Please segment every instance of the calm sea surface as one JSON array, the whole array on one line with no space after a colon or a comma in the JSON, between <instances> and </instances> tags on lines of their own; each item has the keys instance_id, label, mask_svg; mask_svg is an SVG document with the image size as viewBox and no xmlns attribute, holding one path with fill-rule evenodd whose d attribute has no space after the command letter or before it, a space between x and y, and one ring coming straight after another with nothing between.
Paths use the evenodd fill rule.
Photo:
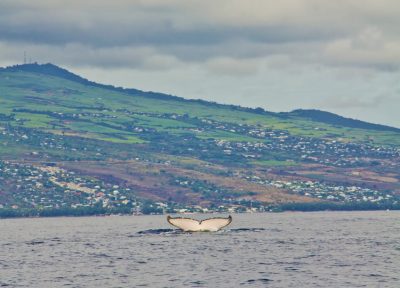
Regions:
<instances>
[{"instance_id":1,"label":"calm sea surface","mask_svg":"<svg viewBox=\"0 0 400 288\"><path fill-rule=\"evenodd\" d=\"M400 212L342 212L247 214L233 215L233 222L226 230L215 233L181 233L169 226L165 216L125 216L69 218L15 219L0 220L0 287L194 287L400 287ZM206 215L195 215L202 220Z\"/></svg>"}]
</instances>

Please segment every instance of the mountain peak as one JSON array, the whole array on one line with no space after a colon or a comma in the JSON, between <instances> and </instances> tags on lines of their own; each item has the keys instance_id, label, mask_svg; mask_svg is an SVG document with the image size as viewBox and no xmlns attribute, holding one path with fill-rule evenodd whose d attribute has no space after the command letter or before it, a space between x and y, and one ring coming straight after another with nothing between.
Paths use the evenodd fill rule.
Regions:
<instances>
[{"instance_id":1,"label":"mountain peak","mask_svg":"<svg viewBox=\"0 0 400 288\"><path fill-rule=\"evenodd\" d=\"M0 71L17 72L24 72L37 73L65 79L85 85L124 93L130 95L163 100L171 100L184 101L190 103L199 103L208 106L229 107L234 110L278 117L282 118L291 117L297 117L306 118L312 121L335 125L361 129L400 132L399 128L392 127L384 125L370 123L359 120L344 117L330 112L313 109L297 109L290 112L285 112L275 113L259 108L252 108L233 105L220 104L199 99L186 99L177 96L161 93L149 91L144 91L132 88L124 88L101 84L91 81L69 71L54 64L50 63L41 64L34 62L36 63L23 64L19 64L2 68L0 66Z\"/></svg>"},{"instance_id":2,"label":"mountain peak","mask_svg":"<svg viewBox=\"0 0 400 288\"><path fill-rule=\"evenodd\" d=\"M354 119L341 116L330 112L313 109L297 109L288 113L289 115L294 116L300 117L307 118L313 121L325 123L332 125L344 126L346 127L363 129L372 130L380 130L387 131L400 132L399 128L392 127L384 125L370 123L359 120Z\"/></svg>"},{"instance_id":3,"label":"mountain peak","mask_svg":"<svg viewBox=\"0 0 400 288\"><path fill-rule=\"evenodd\" d=\"M22 64L18 64L6 67L1 69L9 71L20 71L39 72L60 71L64 71L68 72L67 70L60 67L51 63L40 64L36 62L32 63Z\"/></svg>"},{"instance_id":4,"label":"mountain peak","mask_svg":"<svg viewBox=\"0 0 400 288\"><path fill-rule=\"evenodd\" d=\"M35 62L35 63L15 65L3 68L0 68L0 71L16 72L20 71L25 72L38 73L42 74L61 78L79 83L85 85L89 86L98 87L104 89L121 92L132 95L139 95L144 96L149 98L164 99L162 100L172 99L176 100L177 99L183 100L183 98L167 94L154 92L150 91L144 91L132 88L127 89L122 87L116 87L112 85L107 85L94 82L82 77L67 70L51 63L41 64Z\"/></svg>"},{"instance_id":5,"label":"mountain peak","mask_svg":"<svg viewBox=\"0 0 400 288\"><path fill-rule=\"evenodd\" d=\"M62 78L88 85L89 84L94 84L94 83L71 72L65 69L51 63L42 64L36 63L23 64L11 66L2 69L6 71L15 72L21 71L26 72L38 73L53 76Z\"/></svg>"}]
</instances>

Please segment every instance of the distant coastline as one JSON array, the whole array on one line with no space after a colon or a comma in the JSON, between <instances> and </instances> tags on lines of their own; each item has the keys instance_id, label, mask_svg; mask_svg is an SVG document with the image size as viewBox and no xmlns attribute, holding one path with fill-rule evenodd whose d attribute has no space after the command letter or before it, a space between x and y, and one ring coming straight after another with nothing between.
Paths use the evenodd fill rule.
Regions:
<instances>
[{"instance_id":1,"label":"distant coastline","mask_svg":"<svg viewBox=\"0 0 400 288\"><path fill-rule=\"evenodd\" d=\"M144 213L134 214L131 209L126 207L116 208L83 207L81 208L71 208L49 209L0 209L0 219L15 218L34 218L57 217L75 217L98 216L124 215L162 215L178 213L177 211L168 211L165 213ZM394 210L400 210L400 204L363 203L334 203L325 202L321 203L287 203L280 205L271 205L267 211L254 213L269 213L292 212L312 212L335 211L371 211ZM233 213L226 211L214 211L210 210L209 213ZM252 213L250 212L233 212L235 214ZM205 213L196 212L199 214L207 214Z\"/></svg>"}]
</instances>

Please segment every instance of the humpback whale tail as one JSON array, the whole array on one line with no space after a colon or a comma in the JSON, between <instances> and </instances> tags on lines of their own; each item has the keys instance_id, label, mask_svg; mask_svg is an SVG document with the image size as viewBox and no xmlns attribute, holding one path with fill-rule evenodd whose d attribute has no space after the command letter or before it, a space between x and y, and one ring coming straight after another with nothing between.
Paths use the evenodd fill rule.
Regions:
<instances>
[{"instance_id":1,"label":"humpback whale tail","mask_svg":"<svg viewBox=\"0 0 400 288\"><path fill-rule=\"evenodd\" d=\"M229 214L229 217L225 218L218 217L212 218L207 219L199 221L194 219L188 218L178 217L174 218L170 216L167 216L167 221L172 225L181 229L186 232L206 232L204 231L214 232L219 230L229 225L232 221L232 218Z\"/></svg>"}]
</instances>

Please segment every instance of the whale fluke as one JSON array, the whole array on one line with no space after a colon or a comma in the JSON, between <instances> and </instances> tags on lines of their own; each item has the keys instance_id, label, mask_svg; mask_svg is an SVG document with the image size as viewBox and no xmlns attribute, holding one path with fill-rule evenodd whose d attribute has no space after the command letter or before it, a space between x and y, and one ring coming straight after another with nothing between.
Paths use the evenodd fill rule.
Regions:
<instances>
[{"instance_id":1,"label":"whale fluke","mask_svg":"<svg viewBox=\"0 0 400 288\"><path fill-rule=\"evenodd\" d=\"M207 219L199 221L194 219L188 218L178 217L174 218L170 216L167 216L167 220L170 224L183 230L187 232L207 232L205 231L213 232L217 231L229 225L232 221L232 218L229 214L229 217L225 218L218 217L212 218Z\"/></svg>"}]
</instances>

